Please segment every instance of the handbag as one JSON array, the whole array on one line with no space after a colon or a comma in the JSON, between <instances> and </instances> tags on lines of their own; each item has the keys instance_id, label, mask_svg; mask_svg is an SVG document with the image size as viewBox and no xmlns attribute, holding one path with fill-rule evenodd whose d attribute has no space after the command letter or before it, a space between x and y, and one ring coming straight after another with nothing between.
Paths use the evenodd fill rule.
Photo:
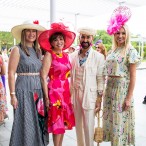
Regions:
<instances>
[{"instance_id":1,"label":"handbag","mask_svg":"<svg viewBox=\"0 0 146 146\"><path fill-rule=\"evenodd\" d=\"M100 144L103 140L103 129L104 128L100 127L100 117L101 119L100 114L100 110L99 113L98 111L96 115L98 124L96 125L99 125L95 128L94 133L94 141L97 142L97 146L99 146L99 142Z\"/></svg>"}]
</instances>

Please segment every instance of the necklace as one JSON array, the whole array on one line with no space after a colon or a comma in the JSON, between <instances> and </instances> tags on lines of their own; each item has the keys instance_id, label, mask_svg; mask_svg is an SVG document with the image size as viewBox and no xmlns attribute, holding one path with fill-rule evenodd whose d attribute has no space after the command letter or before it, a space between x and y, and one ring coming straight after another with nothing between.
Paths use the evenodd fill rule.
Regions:
<instances>
[{"instance_id":1,"label":"necklace","mask_svg":"<svg viewBox=\"0 0 146 146\"><path fill-rule=\"evenodd\" d=\"M63 55L61 50L61 52L57 52L53 51L54 54L56 54L56 56L61 58Z\"/></svg>"},{"instance_id":2,"label":"necklace","mask_svg":"<svg viewBox=\"0 0 146 146\"><path fill-rule=\"evenodd\" d=\"M58 57L62 57L63 56L62 53L55 53Z\"/></svg>"}]
</instances>

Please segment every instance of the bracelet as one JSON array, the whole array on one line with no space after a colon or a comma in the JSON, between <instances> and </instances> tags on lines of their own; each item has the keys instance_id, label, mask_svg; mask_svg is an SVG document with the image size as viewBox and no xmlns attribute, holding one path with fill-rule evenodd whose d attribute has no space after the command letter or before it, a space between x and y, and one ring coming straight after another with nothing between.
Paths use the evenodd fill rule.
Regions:
<instances>
[{"instance_id":1,"label":"bracelet","mask_svg":"<svg viewBox=\"0 0 146 146\"><path fill-rule=\"evenodd\" d=\"M102 98L100 97L99 96L96 100L96 102L102 102Z\"/></svg>"},{"instance_id":2,"label":"bracelet","mask_svg":"<svg viewBox=\"0 0 146 146\"><path fill-rule=\"evenodd\" d=\"M11 92L10 95L15 95L15 92Z\"/></svg>"}]
</instances>

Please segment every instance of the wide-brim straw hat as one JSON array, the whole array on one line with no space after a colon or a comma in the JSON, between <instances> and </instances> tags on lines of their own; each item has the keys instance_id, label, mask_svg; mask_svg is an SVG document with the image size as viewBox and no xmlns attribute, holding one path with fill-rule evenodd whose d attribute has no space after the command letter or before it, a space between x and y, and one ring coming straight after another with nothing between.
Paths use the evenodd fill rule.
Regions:
<instances>
[{"instance_id":1,"label":"wide-brim straw hat","mask_svg":"<svg viewBox=\"0 0 146 146\"><path fill-rule=\"evenodd\" d=\"M53 34L59 32L57 33L62 33L64 35L65 39L65 44L63 49L61 50L64 50L70 47L71 46L75 39L76 35L76 34L68 29L70 28L66 26L61 22L57 23L53 23L52 22L51 27L50 29L45 31L41 33L38 39L39 43L41 48L47 51L49 51L52 47L49 41L49 39Z\"/></svg>"},{"instance_id":2,"label":"wide-brim straw hat","mask_svg":"<svg viewBox=\"0 0 146 146\"><path fill-rule=\"evenodd\" d=\"M43 31L47 29L46 28L40 25L39 26L39 21L38 20L34 21L32 21L28 20L30 21L25 21L23 24L15 26L11 29L11 32L14 38L18 40L21 40L21 34L24 29L33 29L37 30L39 34Z\"/></svg>"},{"instance_id":3,"label":"wide-brim straw hat","mask_svg":"<svg viewBox=\"0 0 146 146\"><path fill-rule=\"evenodd\" d=\"M78 33L86 35L90 35L95 36L97 32L97 30L93 28L87 27L82 27L78 29Z\"/></svg>"}]
</instances>

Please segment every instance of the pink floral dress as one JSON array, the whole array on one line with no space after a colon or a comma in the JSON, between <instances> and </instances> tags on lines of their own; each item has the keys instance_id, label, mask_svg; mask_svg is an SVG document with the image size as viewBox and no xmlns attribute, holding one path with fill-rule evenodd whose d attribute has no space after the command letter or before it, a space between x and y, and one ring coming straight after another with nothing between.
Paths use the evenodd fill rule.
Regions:
<instances>
[{"instance_id":1,"label":"pink floral dress","mask_svg":"<svg viewBox=\"0 0 146 146\"><path fill-rule=\"evenodd\" d=\"M0 114L1 118L0 116L0 121L4 119L3 115L4 116L6 114L7 108L6 94L4 86L2 81L1 74L0 76ZM2 58L0 55L0 69L3 64L4 63ZM0 70L1 72L1 68Z\"/></svg>"},{"instance_id":2,"label":"pink floral dress","mask_svg":"<svg viewBox=\"0 0 146 146\"><path fill-rule=\"evenodd\" d=\"M49 73L49 79L48 86L49 90L50 108L48 114L48 132L50 133L57 134L61 134L65 133L65 130L69 130L72 129L73 126L75 126L75 122L72 105L71 102L71 97L69 87L69 83L68 78L70 74L71 65L70 64L68 56L66 53L62 53L61 55L57 55L52 51L49 52L52 54L52 61Z\"/></svg>"}]
</instances>

